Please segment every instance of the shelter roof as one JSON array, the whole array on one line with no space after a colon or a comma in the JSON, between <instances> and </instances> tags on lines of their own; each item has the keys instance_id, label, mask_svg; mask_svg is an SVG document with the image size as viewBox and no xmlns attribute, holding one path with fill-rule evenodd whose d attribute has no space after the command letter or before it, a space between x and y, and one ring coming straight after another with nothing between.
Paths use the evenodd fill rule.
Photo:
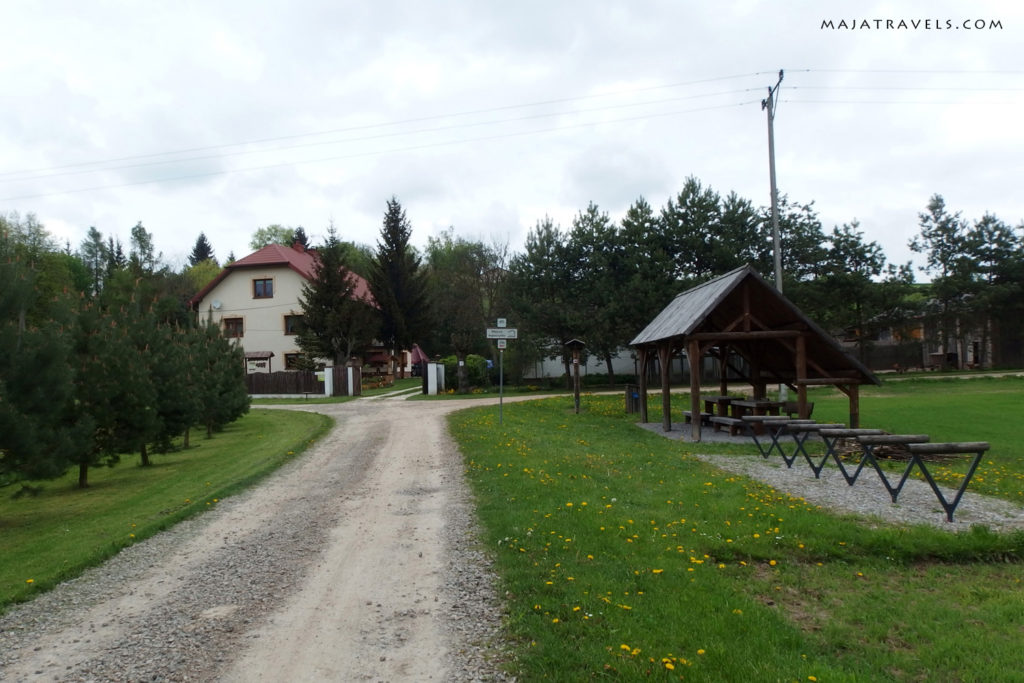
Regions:
<instances>
[{"instance_id":1,"label":"shelter roof","mask_svg":"<svg viewBox=\"0 0 1024 683\"><path fill-rule=\"evenodd\" d=\"M682 347L686 340L698 340L709 347L726 344L768 375L788 382L796 378L796 338L803 336L806 351L807 365L804 379L844 379L857 383L879 383L869 369L846 352L833 337L808 318L750 266L746 265L677 295L632 341L631 345L639 347L663 346Z\"/></svg>"}]
</instances>

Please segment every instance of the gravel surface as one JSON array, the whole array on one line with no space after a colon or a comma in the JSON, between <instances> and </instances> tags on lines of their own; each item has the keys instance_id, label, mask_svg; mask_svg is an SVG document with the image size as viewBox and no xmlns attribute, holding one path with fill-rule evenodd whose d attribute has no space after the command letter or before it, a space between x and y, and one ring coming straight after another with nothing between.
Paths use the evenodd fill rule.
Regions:
<instances>
[{"instance_id":1,"label":"gravel surface","mask_svg":"<svg viewBox=\"0 0 1024 683\"><path fill-rule=\"evenodd\" d=\"M458 402L403 402L387 398L296 408L328 413L339 422L326 438L249 492L220 502L215 509L122 551L110 561L0 616L0 681L383 680L504 681L502 664L510 655L500 640L501 606L487 555L478 546L472 502L464 481L461 460L445 429L444 415L465 405ZM806 469L751 457L702 455L702 459L823 507L896 523L925 523L956 531L981 522L998 531L1024 528L1024 507L967 493L956 513L956 523L947 523L927 485L912 480L894 506L880 483L864 476L851 488L827 470L819 481Z\"/></svg>"},{"instance_id":2,"label":"gravel surface","mask_svg":"<svg viewBox=\"0 0 1024 683\"><path fill-rule=\"evenodd\" d=\"M457 402L405 403L365 400L315 409L334 415L339 425L321 442L252 491L220 502L216 508L122 551L108 562L0 616L0 680L107 681L276 680L274 666L286 671L288 680L507 680L500 668L505 654L498 639L502 614L486 555L478 547L473 513L458 454L444 432L444 414L459 407ZM324 569L349 572L353 588L323 583ZM283 617L301 606L307 629L296 634ZM377 556L366 548L350 553L355 535L382 549ZM311 642L307 648L289 641L297 635Z\"/></svg>"}]
</instances>

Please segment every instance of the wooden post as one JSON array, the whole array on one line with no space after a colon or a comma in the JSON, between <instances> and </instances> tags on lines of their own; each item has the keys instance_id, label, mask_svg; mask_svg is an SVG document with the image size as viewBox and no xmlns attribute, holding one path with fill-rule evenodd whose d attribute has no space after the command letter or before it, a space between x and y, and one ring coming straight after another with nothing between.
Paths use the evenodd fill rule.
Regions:
<instances>
[{"instance_id":1,"label":"wooden post","mask_svg":"<svg viewBox=\"0 0 1024 683\"><path fill-rule=\"evenodd\" d=\"M750 363L751 382L753 389L753 398L757 400L764 399L766 392L766 384L761 380L760 365L757 358L751 358Z\"/></svg>"},{"instance_id":2,"label":"wooden post","mask_svg":"<svg viewBox=\"0 0 1024 683\"><path fill-rule=\"evenodd\" d=\"M574 387L574 410L575 414L579 414L580 410L580 372L579 368L580 360L580 354L579 349L574 347L572 351L573 359L573 369L574 375L573 379Z\"/></svg>"},{"instance_id":3,"label":"wooden post","mask_svg":"<svg viewBox=\"0 0 1024 683\"><path fill-rule=\"evenodd\" d=\"M571 350L572 357L573 377L574 409L575 414L579 414L580 410L580 369L579 371L581 350L586 346L584 341L577 339L572 339L564 344Z\"/></svg>"},{"instance_id":4,"label":"wooden post","mask_svg":"<svg viewBox=\"0 0 1024 683\"><path fill-rule=\"evenodd\" d=\"M650 355L650 351L648 347L641 347L640 352L639 383L640 417L640 423L648 423L647 390L647 375Z\"/></svg>"},{"instance_id":5,"label":"wooden post","mask_svg":"<svg viewBox=\"0 0 1024 683\"><path fill-rule=\"evenodd\" d=\"M807 385L800 380L806 379L807 362L806 349L806 335L800 335L796 341L796 352L795 365L797 385L798 403L798 414L801 419L805 419L809 418L807 406Z\"/></svg>"},{"instance_id":6,"label":"wooden post","mask_svg":"<svg viewBox=\"0 0 1024 683\"><path fill-rule=\"evenodd\" d=\"M691 409L691 439L696 442L701 442L701 425L700 376L700 363L701 355L699 342L691 339L688 343L688 354L690 374Z\"/></svg>"},{"instance_id":7,"label":"wooden post","mask_svg":"<svg viewBox=\"0 0 1024 683\"><path fill-rule=\"evenodd\" d=\"M663 431L667 432L671 431L670 377L671 343L667 342L663 342L658 348L661 376L662 393Z\"/></svg>"},{"instance_id":8,"label":"wooden post","mask_svg":"<svg viewBox=\"0 0 1024 683\"><path fill-rule=\"evenodd\" d=\"M860 428L859 392L859 384L852 384L848 386L848 390L850 409L850 429Z\"/></svg>"},{"instance_id":9,"label":"wooden post","mask_svg":"<svg viewBox=\"0 0 1024 683\"><path fill-rule=\"evenodd\" d=\"M728 391L728 362L729 348L727 344L719 344L720 362L720 395L727 395Z\"/></svg>"}]
</instances>

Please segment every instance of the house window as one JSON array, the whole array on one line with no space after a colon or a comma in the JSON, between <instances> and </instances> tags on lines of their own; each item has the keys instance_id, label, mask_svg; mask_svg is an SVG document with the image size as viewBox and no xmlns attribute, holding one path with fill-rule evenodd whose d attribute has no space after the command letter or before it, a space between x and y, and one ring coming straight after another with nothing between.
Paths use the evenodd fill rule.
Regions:
<instances>
[{"instance_id":1,"label":"house window","mask_svg":"<svg viewBox=\"0 0 1024 683\"><path fill-rule=\"evenodd\" d=\"M244 326L242 318L223 318L224 334L225 336L231 338L239 338L244 336Z\"/></svg>"},{"instance_id":2,"label":"house window","mask_svg":"<svg viewBox=\"0 0 1024 683\"><path fill-rule=\"evenodd\" d=\"M285 370L295 370L300 369L301 353L284 353Z\"/></svg>"},{"instance_id":3,"label":"house window","mask_svg":"<svg viewBox=\"0 0 1024 683\"><path fill-rule=\"evenodd\" d=\"M273 298L273 279L269 278L264 279L253 279L253 298Z\"/></svg>"},{"instance_id":4,"label":"house window","mask_svg":"<svg viewBox=\"0 0 1024 683\"><path fill-rule=\"evenodd\" d=\"M302 321L302 315L286 315L284 318L284 335L294 335L298 334Z\"/></svg>"}]
</instances>

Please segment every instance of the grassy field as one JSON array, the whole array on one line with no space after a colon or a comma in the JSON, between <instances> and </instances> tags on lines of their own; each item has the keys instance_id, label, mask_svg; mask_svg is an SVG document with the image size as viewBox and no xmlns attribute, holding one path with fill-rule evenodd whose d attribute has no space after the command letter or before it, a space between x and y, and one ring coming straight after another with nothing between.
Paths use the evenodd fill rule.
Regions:
<instances>
[{"instance_id":1,"label":"grassy field","mask_svg":"<svg viewBox=\"0 0 1024 683\"><path fill-rule=\"evenodd\" d=\"M835 516L755 482L714 469L690 456L711 448L673 441L637 428L624 413L622 396L585 396L581 415L573 415L571 399L562 397L506 406L501 428L494 407L465 410L451 417L452 430L462 447L484 529L484 542L494 555L507 605L506 625L516 653L509 665L523 680L578 680L589 678L720 681L1019 680L1024 667L1023 534L994 534L983 528L959 535L928 527L873 527L852 518ZM897 432L925 432L940 440L989 440L994 447L970 487L1022 503L1022 449L1013 428L991 415L1020 413L1024 380L974 380L895 382L863 392L863 423ZM814 394L816 418L845 420L846 399L823 390ZM752 447L731 447L737 457L755 457ZM652 401L651 420L661 421L656 407Z\"/></svg>"},{"instance_id":2,"label":"grassy field","mask_svg":"<svg viewBox=\"0 0 1024 683\"><path fill-rule=\"evenodd\" d=\"M89 489L77 490L77 472L71 472L60 480L35 483L43 489L39 495L12 498L15 487L0 492L0 611L14 602L30 599L34 594L107 559L123 548L217 504L220 500L252 484L298 454L329 428L333 421L324 416L302 412L254 410L209 440L194 437L191 449L153 456L154 465L146 468L138 466L138 456L125 456L116 467L91 470Z\"/></svg>"}]
</instances>

